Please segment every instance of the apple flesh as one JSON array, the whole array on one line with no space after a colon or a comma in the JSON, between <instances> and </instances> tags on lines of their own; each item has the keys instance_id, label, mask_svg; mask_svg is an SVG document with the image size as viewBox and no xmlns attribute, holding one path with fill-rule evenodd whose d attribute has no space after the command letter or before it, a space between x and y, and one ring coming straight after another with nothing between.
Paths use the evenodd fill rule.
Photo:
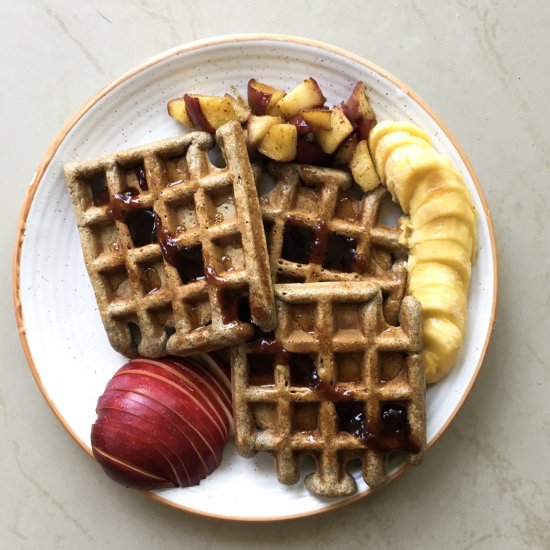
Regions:
<instances>
[{"instance_id":1,"label":"apple flesh","mask_svg":"<svg viewBox=\"0 0 550 550\"><path fill-rule=\"evenodd\" d=\"M352 175L356 183L361 187L364 192L367 192L375 188L380 184L380 180L373 163L370 153L367 140L362 140L358 142L349 164Z\"/></svg>"},{"instance_id":2,"label":"apple flesh","mask_svg":"<svg viewBox=\"0 0 550 550\"><path fill-rule=\"evenodd\" d=\"M297 147L297 140L298 136L296 126L286 123L272 125L258 145L258 151L270 159L280 162L289 162L295 159Z\"/></svg>"},{"instance_id":3,"label":"apple flesh","mask_svg":"<svg viewBox=\"0 0 550 550\"><path fill-rule=\"evenodd\" d=\"M312 78L309 78L287 93L283 98L278 101L277 105L284 117L288 119L304 109L308 109L323 106L326 100L316 80Z\"/></svg>"},{"instance_id":4,"label":"apple flesh","mask_svg":"<svg viewBox=\"0 0 550 550\"><path fill-rule=\"evenodd\" d=\"M315 108L313 109L306 109L301 111L300 114L307 123L311 126L313 130L323 129L324 130L331 130L331 118L332 114L330 109L326 108Z\"/></svg>"},{"instance_id":5,"label":"apple flesh","mask_svg":"<svg viewBox=\"0 0 550 550\"><path fill-rule=\"evenodd\" d=\"M251 115L248 121L247 128L247 132L248 142L253 146L257 146L271 127L275 124L283 124L284 120L280 117L275 117L267 115L259 116Z\"/></svg>"},{"instance_id":6,"label":"apple flesh","mask_svg":"<svg viewBox=\"0 0 550 550\"><path fill-rule=\"evenodd\" d=\"M188 126L193 126L193 124L187 113L184 98L178 98L169 101L167 105L167 110L169 115L176 120L181 123Z\"/></svg>"},{"instance_id":7,"label":"apple flesh","mask_svg":"<svg viewBox=\"0 0 550 550\"><path fill-rule=\"evenodd\" d=\"M346 115L353 121L358 122L366 118L375 122L376 118L368 99L365 82L358 81L356 84L349 98L341 104L342 109Z\"/></svg>"},{"instance_id":8,"label":"apple flesh","mask_svg":"<svg viewBox=\"0 0 550 550\"><path fill-rule=\"evenodd\" d=\"M97 419L92 427L91 440L94 455L108 475L124 485L145 488L196 485L219 465L225 444L232 428L230 380L227 370L213 357L204 354L204 365L192 359L164 360L134 359L122 367L108 383L97 405Z\"/></svg>"},{"instance_id":9,"label":"apple flesh","mask_svg":"<svg viewBox=\"0 0 550 550\"><path fill-rule=\"evenodd\" d=\"M348 165L352 158L354 152L356 148L358 142L358 138L355 131L343 141L338 148L334 154L333 159L333 166L338 167L344 167Z\"/></svg>"},{"instance_id":10,"label":"apple flesh","mask_svg":"<svg viewBox=\"0 0 550 550\"><path fill-rule=\"evenodd\" d=\"M251 110L249 107L241 97L235 98L229 94L225 94L225 98L229 99L230 101L238 121L241 125L245 125L247 122L251 114Z\"/></svg>"},{"instance_id":11,"label":"apple flesh","mask_svg":"<svg viewBox=\"0 0 550 550\"><path fill-rule=\"evenodd\" d=\"M320 129L314 132L315 141L320 145L324 152L330 154L334 153L339 146L354 130L353 124L340 108L334 107L331 112L331 129L329 130Z\"/></svg>"},{"instance_id":12,"label":"apple flesh","mask_svg":"<svg viewBox=\"0 0 550 550\"><path fill-rule=\"evenodd\" d=\"M284 96L285 92L282 90L260 82L254 79L248 81L247 90L248 102L253 114L258 115L264 115L268 114L269 109L274 107Z\"/></svg>"}]
</instances>

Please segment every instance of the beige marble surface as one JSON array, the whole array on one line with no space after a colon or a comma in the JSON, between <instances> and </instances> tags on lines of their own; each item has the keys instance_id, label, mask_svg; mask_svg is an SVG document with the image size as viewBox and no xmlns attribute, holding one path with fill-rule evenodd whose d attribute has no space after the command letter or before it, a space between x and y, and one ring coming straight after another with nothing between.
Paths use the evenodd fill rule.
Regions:
<instances>
[{"instance_id":1,"label":"beige marble surface","mask_svg":"<svg viewBox=\"0 0 550 550\"><path fill-rule=\"evenodd\" d=\"M2 483L0 502L0 547L4 549L97 549L256 548L261 540L264 547L335 548L550 548L550 254L550 109L548 105L550 82L550 6L545 0L527 0L522 2L406 0L328 2L291 0L242 2L157 0L71 2L67 0L6 0L2 3L0 30L2 85L0 93L2 158L0 244L5 260L0 266L2 286L0 312L0 467ZM73 441L56 420L32 379L18 340L11 302L11 255L19 209L34 170L63 123L94 92L115 77L155 53L193 39L238 32L281 32L324 40L357 52L398 76L427 100L453 131L468 154L485 189L494 218L500 258L500 301L493 339L476 384L455 421L417 469L413 469L385 489L355 505L322 516L276 525L244 525L197 517L165 507L109 481Z\"/></svg>"}]
</instances>

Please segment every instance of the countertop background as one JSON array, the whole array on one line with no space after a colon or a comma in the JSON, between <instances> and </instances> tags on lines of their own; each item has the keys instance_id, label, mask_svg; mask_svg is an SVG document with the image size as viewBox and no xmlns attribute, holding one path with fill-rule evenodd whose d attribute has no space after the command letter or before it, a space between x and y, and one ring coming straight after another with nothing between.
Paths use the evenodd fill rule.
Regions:
<instances>
[{"instance_id":1,"label":"countertop background","mask_svg":"<svg viewBox=\"0 0 550 550\"><path fill-rule=\"evenodd\" d=\"M0 12L0 51L2 72L0 141L2 153L0 244L2 255L0 305L0 547L4 549L137 549L294 547L308 548L550 548L550 323L550 109L548 105L550 81L550 4L543 0L526 0L522 2L407 0L329 2L325 0L236 1L138 0L131 1L3 0ZM500 300L493 338L478 379L458 416L424 461L383 490L351 506L320 516L278 524L242 524L201 518L169 508L110 482L61 427L34 383L18 340L11 298L11 258L19 210L33 173L59 129L83 102L111 80L155 53L195 39L241 32L271 32L293 34L323 40L348 49L389 70L419 93L454 132L470 159L485 190L492 211L500 259Z\"/></svg>"}]
</instances>

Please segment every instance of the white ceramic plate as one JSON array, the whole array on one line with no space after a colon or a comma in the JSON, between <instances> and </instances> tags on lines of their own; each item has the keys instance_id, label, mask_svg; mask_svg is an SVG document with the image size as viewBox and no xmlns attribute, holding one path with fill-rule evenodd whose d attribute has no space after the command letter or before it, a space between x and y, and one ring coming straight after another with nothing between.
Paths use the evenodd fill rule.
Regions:
<instances>
[{"instance_id":1,"label":"white ceramic plate","mask_svg":"<svg viewBox=\"0 0 550 550\"><path fill-rule=\"evenodd\" d=\"M472 274L468 334L459 364L444 381L427 391L428 442L433 443L457 412L469 390L480 367L492 327L496 298L496 254L490 219L481 188L458 145L426 105L413 92L390 75L357 56L331 46L302 39L269 35L246 35L210 39L167 51L118 79L96 95L72 119L52 145L33 182L22 213L14 266L14 297L23 345L37 382L56 415L82 447L90 453L89 435L97 399L109 378L125 360L110 348L100 319L82 257L79 239L62 169L65 161L84 159L180 134L183 128L166 114L166 101L189 91L212 95L224 93L234 86L245 94L247 80L252 77L288 90L308 76L316 77L330 104L346 99L357 79L367 82L370 98L379 120L389 118L411 120L430 134L437 149L450 157L464 175L478 212L479 254ZM353 501L369 492L358 471L354 473L360 490L357 496L337 501L314 498L300 483L290 488L277 483L271 457L262 453L255 459L240 459L232 446L227 446L221 467L195 488L157 491L154 496L173 506L205 515L245 520L278 519L313 514ZM406 467L398 462L391 473L394 477Z\"/></svg>"}]
</instances>

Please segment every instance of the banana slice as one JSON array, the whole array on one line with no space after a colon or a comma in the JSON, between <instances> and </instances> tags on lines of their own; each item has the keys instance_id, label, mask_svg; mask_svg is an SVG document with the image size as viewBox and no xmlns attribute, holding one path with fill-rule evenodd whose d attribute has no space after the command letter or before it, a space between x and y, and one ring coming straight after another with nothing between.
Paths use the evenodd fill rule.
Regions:
<instances>
[{"instance_id":1,"label":"banana slice","mask_svg":"<svg viewBox=\"0 0 550 550\"><path fill-rule=\"evenodd\" d=\"M408 274L408 292L420 300L423 310L423 356L427 383L437 382L451 370L459 355L465 333L467 313L467 297L471 273L471 263L475 259L477 236L476 215L469 192L461 175L449 159L431 148L428 135L410 122L385 121L376 125L370 132L369 146L382 182L389 190L393 198L410 217L402 222L401 242L409 247Z\"/></svg>"}]
</instances>

